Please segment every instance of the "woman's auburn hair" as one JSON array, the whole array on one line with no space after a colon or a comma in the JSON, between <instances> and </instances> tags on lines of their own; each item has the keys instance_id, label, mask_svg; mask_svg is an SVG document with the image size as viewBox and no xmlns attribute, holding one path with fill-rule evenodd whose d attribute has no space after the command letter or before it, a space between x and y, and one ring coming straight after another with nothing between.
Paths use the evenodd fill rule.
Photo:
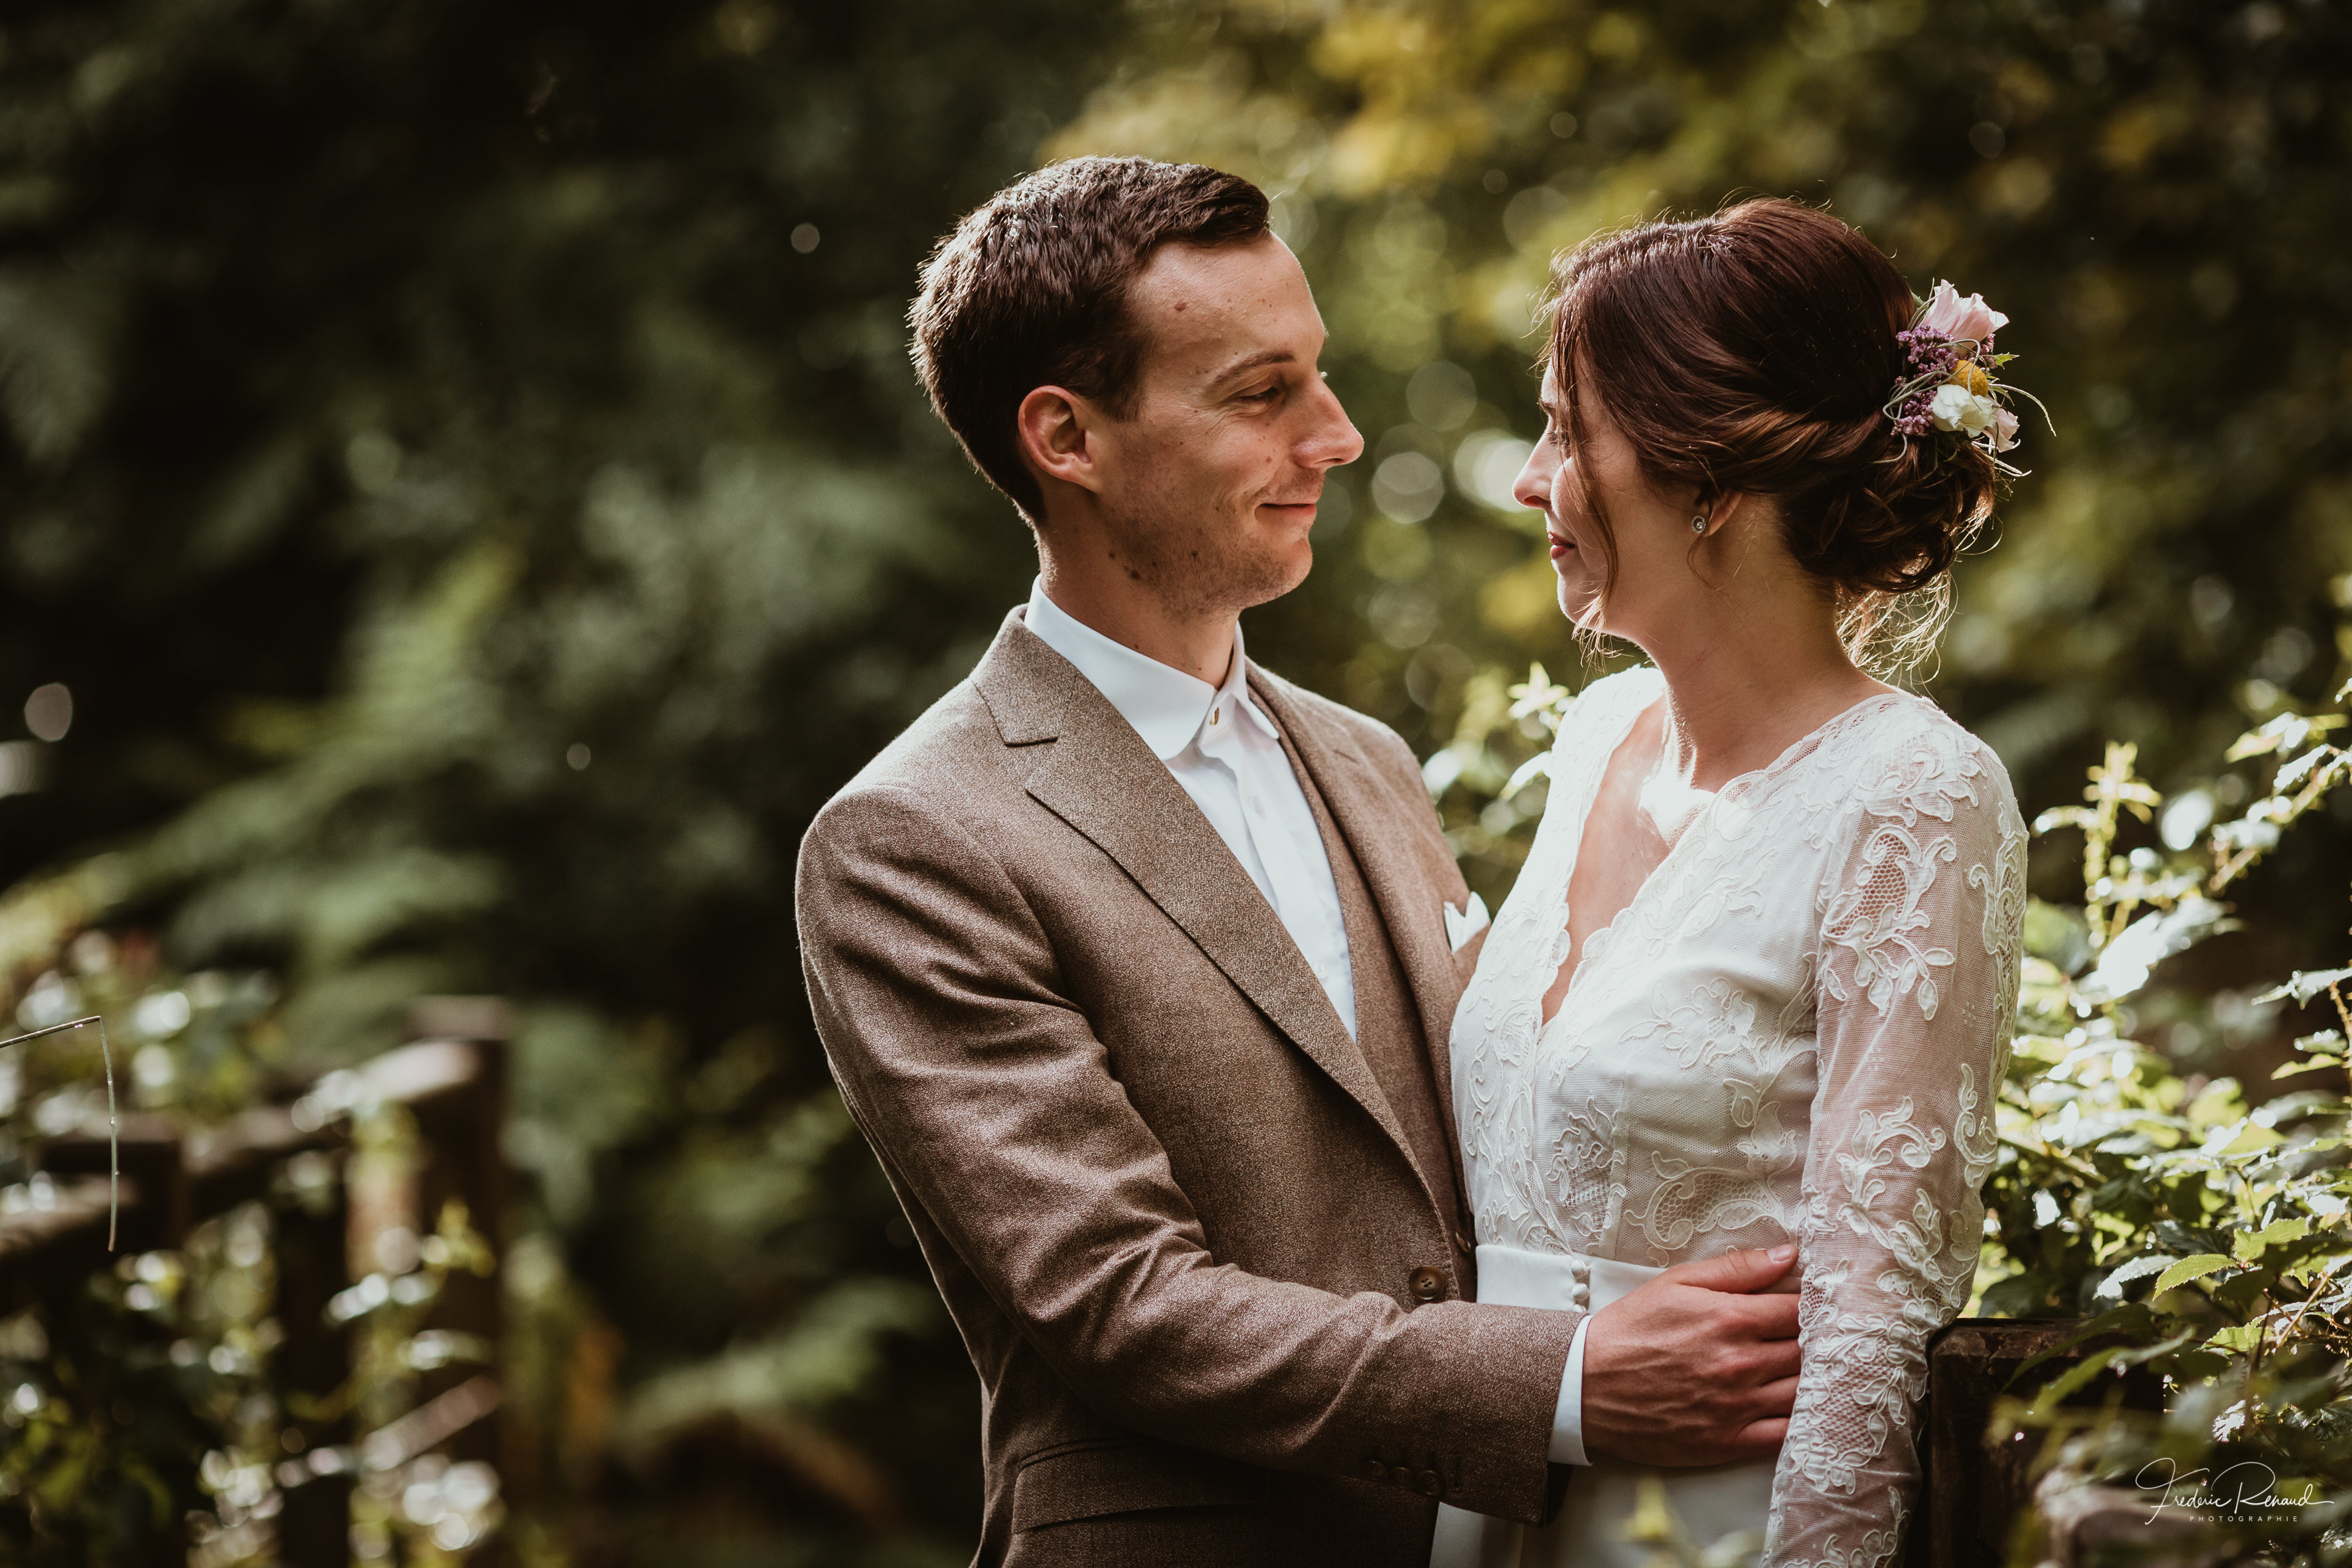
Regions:
<instances>
[{"instance_id":1,"label":"woman's auburn hair","mask_svg":"<svg viewBox=\"0 0 2352 1568\"><path fill-rule=\"evenodd\" d=\"M1909 373L1898 334L1910 325L1916 305L1894 264L1854 228L1825 213L1786 199L1755 197L1696 220L1651 222L1597 236L1555 260L1546 366L1559 374L1572 450L1585 440L1590 397L1626 438L1652 486L1692 486L1703 498L1746 491L1775 501L1790 556L1833 595L1844 645L1857 660L1890 673L1915 667L1932 647L1948 610L1950 565L1978 538L1990 512L2000 471L1991 456L1969 442L1937 434L1906 439L1882 412L1891 390ZM1612 524L1581 465L1578 480L1605 560L1603 596L1615 585L1617 560Z\"/></svg>"}]
</instances>

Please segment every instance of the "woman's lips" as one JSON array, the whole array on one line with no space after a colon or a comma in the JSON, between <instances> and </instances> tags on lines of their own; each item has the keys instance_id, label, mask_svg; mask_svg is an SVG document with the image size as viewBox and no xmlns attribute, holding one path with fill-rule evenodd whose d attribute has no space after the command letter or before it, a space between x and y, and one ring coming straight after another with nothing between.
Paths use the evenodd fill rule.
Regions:
<instances>
[{"instance_id":1,"label":"woman's lips","mask_svg":"<svg viewBox=\"0 0 2352 1568\"><path fill-rule=\"evenodd\" d=\"M1555 562L1561 560L1564 556L1574 552L1576 547L1571 542L1556 532L1548 532L1550 558Z\"/></svg>"}]
</instances>

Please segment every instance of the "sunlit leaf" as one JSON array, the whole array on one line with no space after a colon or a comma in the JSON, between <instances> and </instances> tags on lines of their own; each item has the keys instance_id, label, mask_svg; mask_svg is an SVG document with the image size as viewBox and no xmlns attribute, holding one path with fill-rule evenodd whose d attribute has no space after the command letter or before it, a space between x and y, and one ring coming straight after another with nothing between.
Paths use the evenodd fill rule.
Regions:
<instances>
[{"instance_id":1,"label":"sunlit leaf","mask_svg":"<svg viewBox=\"0 0 2352 1568\"><path fill-rule=\"evenodd\" d=\"M2263 1324L2256 1322L2231 1326L2216 1331L2206 1342L2209 1347L2241 1354L2249 1352L2262 1341Z\"/></svg>"},{"instance_id":2,"label":"sunlit leaf","mask_svg":"<svg viewBox=\"0 0 2352 1568\"><path fill-rule=\"evenodd\" d=\"M2094 1003L2123 999L2145 985L2155 964L2232 925L2221 903L2193 895L2181 900L2174 910L2154 912L2136 921L2104 948L2095 969L2076 984L2077 994Z\"/></svg>"},{"instance_id":3,"label":"sunlit leaf","mask_svg":"<svg viewBox=\"0 0 2352 1568\"><path fill-rule=\"evenodd\" d=\"M2158 1278L2153 1292L2159 1295L2186 1284L2203 1279L2219 1271L2232 1267L2232 1260L2224 1255L2207 1253L2183 1258L2167 1268Z\"/></svg>"},{"instance_id":4,"label":"sunlit leaf","mask_svg":"<svg viewBox=\"0 0 2352 1568\"><path fill-rule=\"evenodd\" d=\"M2253 998L2258 1004L2291 999L2299 1004L2307 1003L2334 986L2352 979L2352 967L2333 970L2294 973L2287 982Z\"/></svg>"},{"instance_id":5,"label":"sunlit leaf","mask_svg":"<svg viewBox=\"0 0 2352 1568\"><path fill-rule=\"evenodd\" d=\"M2150 1254L2128 1260L2110 1272L2097 1289L2096 1295L2106 1299L2120 1299L2124 1284L2154 1273L2159 1273L2178 1261L2166 1254Z\"/></svg>"},{"instance_id":6,"label":"sunlit leaf","mask_svg":"<svg viewBox=\"0 0 2352 1568\"><path fill-rule=\"evenodd\" d=\"M2251 1262L2260 1258L2268 1246L2300 1239L2309 1233L2310 1226L2308 1219L2294 1217L2276 1221L2256 1232L2242 1233L2233 1238L2232 1247L2235 1257L2241 1261Z\"/></svg>"}]
</instances>

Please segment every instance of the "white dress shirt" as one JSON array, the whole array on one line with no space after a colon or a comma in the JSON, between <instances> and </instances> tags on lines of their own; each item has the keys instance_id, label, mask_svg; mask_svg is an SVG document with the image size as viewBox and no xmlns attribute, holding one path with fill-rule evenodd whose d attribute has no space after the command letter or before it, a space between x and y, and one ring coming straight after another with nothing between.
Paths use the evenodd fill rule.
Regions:
<instances>
[{"instance_id":1,"label":"white dress shirt","mask_svg":"<svg viewBox=\"0 0 2352 1568\"><path fill-rule=\"evenodd\" d=\"M1028 628L1080 670L1125 718L1196 804L1275 911L1312 970L1351 1038L1356 1035L1357 1016L1349 951L1337 886L1314 816L1273 725L1247 690L1247 665L1237 625L1232 663L1220 688L1126 647L1068 616L1048 598L1039 580L1027 605Z\"/></svg>"},{"instance_id":2,"label":"white dress shirt","mask_svg":"<svg viewBox=\"0 0 2352 1568\"><path fill-rule=\"evenodd\" d=\"M1242 634L1236 625L1233 658L1223 685L1217 688L1123 646L1072 617L1048 597L1039 578L1026 606L1025 626L1087 677L1169 769L1265 896L1311 968L1352 1039L1358 1029L1351 962L1337 885L1313 813L1273 725L1250 697ZM1585 1325L1580 1325L1567 1362L1548 1456L1555 1462L1586 1464L1580 1436L1580 1391Z\"/></svg>"}]
</instances>

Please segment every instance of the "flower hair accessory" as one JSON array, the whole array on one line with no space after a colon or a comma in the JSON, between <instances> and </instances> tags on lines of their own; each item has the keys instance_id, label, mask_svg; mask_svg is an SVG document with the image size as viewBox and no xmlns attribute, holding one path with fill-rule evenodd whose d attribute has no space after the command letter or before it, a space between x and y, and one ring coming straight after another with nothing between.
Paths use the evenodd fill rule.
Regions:
<instances>
[{"instance_id":1,"label":"flower hair accessory","mask_svg":"<svg viewBox=\"0 0 2352 1568\"><path fill-rule=\"evenodd\" d=\"M1962 297L1949 281L1937 281L1931 298L1918 307L1909 329L1896 335L1906 353L1909 374L1894 389L1883 411L1906 440L1937 432L1958 433L1991 455L2006 452L2016 447L2021 420L2008 404L2014 395L2042 405L2032 395L1998 381L1996 373L2016 356L1993 353L1994 334L2010 318L1988 306L1979 293Z\"/></svg>"}]
</instances>

